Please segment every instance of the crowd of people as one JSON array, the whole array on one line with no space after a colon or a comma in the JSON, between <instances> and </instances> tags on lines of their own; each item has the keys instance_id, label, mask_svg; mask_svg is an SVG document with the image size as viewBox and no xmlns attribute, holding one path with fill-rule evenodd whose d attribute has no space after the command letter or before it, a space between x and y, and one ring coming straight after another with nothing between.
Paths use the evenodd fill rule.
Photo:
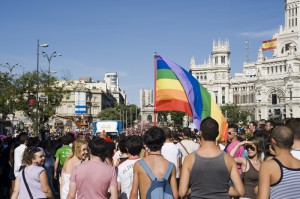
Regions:
<instances>
[{"instance_id":1,"label":"crowd of people","mask_svg":"<svg viewBox=\"0 0 300 199\"><path fill-rule=\"evenodd\" d=\"M0 198L24 199L41 198L59 198L63 199L84 198L88 199L99 198L123 199L152 198L214 198L249 198L253 199L278 198L298 198L300 194L300 118L293 118L288 120L283 124L276 124L272 121L261 120L257 122L250 122L247 127L240 127L235 124L228 124L228 140L215 141L219 134L219 124L213 119L209 117L202 121L199 130L190 128L176 129L151 127L142 135L130 135L122 134L113 140L103 131L92 137L81 133L77 135L68 133L55 140L41 140L37 137L29 137L27 133L20 133L17 138L8 137L1 141L0 156Z\"/></svg>"}]
</instances>

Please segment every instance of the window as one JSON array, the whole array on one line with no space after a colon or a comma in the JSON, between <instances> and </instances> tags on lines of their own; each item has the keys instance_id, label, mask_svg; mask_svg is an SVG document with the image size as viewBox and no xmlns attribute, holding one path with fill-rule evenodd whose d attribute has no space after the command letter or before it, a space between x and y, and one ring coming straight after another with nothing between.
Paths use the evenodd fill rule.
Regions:
<instances>
[{"instance_id":1,"label":"window","mask_svg":"<svg viewBox=\"0 0 300 199\"><path fill-rule=\"evenodd\" d=\"M215 57L215 64L218 64L218 57Z\"/></svg>"},{"instance_id":2,"label":"window","mask_svg":"<svg viewBox=\"0 0 300 199\"><path fill-rule=\"evenodd\" d=\"M197 80L199 80L199 76L197 76Z\"/></svg>"},{"instance_id":3,"label":"window","mask_svg":"<svg viewBox=\"0 0 300 199\"><path fill-rule=\"evenodd\" d=\"M225 96L222 96L222 104L225 104Z\"/></svg>"},{"instance_id":4,"label":"window","mask_svg":"<svg viewBox=\"0 0 300 199\"><path fill-rule=\"evenodd\" d=\"M280 64L280 72L282 72L282 66Z\"/></svg>"},{"instance_id":5,"label":"window","mask_svg":"<svg viewBox=\"0 0 300 199\"><path fill-rule=\"evenodd\" d=\"M271 67L271 72L273 75L273 67Z\"/></svg>"},{"instance_id":6,"label":"window","mask_svg":"<svg viewBox=\"0 0 300 199\"><path fill-rule=\"evenodd\" d=\"M224 64L225 64L225 56L221 56L221 63Z\"/></svg>"},{"instance_id":7,"label":"window","mask_svg":"<svg viewBox=\"0 0 300 199\"><path fill-rule=\"evenodd\" d=\"M93 107L93 114L96 114L94 115L98 114L98 107Z\"/></svg>"},{"instance_id":8,"label":"window","mask_svg":"<svg viewBox=\"0 0 300 199\"><path fill-rule=\"evenodd\" d=\"M67 107L67 114L71 114L71 110L72 108L69 104Z\"/></svg>"},{"instance_id":9,"label":"window","mask_svg":"<svg viewBox=\"0 0 300 199\"><path fill-rule=\"evenodd\" d=\"M276 94L272 94L272 104L277 104L277 95Z\"/></svg>"},{"instance_id":10,"label":"window","mask_svg":"<svg viewBox=\"0 0 300 199\"><path fill-rule=\"evenodd\" d=\"M277 74L278 71L278 67L276 65L275 70Z\"/></svg>"},{"instance_id":11,"label":"window","mask_svg":"<svg viewBox=\"0 0 300 199\"><path fill-rule=\"evenodd\" d=\"M269 66L267 69L267 73L269 74Z\"/></svg>"},{"instance_id":12,"label":"window","mask_svg":"<svg viewBox=\"0 0 300 199\"><path fill-rule=\"evenodd\" d=\"M207 76L205 74L204 76L204 80L207 80Z\"/></svg>"}]
</instances>

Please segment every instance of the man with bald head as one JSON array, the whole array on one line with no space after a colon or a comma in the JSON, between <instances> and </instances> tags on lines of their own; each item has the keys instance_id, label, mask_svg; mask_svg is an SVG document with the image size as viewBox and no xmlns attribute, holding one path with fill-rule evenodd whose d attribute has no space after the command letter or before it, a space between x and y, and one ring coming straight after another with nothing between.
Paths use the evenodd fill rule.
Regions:
<instances>
[{"instance_id":1,"label":"man with bald head","mask_svg":"<svg viewBox=\"0 0 300 199\"><path fill-rule=\"evenodd\" d=\"M272 133L271 142L273 148L275 152L275 158L266 161L261 165L259 173L259 186L258 199L268 199L283 198L294 199L299 198L300 192L300 160L293 157L290 151L293 144L294 139L294 135L292 131L286 126L279 126L274 128Z\"/></svg>"}]
</instances>

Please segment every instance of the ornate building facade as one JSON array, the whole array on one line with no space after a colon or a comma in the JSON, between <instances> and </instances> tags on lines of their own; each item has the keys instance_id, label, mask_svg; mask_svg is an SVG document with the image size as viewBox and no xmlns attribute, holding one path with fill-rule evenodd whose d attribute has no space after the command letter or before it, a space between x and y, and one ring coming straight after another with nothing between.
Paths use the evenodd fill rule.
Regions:
<instances>
[{"instance_id":1,"label":"ornate building facade","mask_svg":"<svg viewBox=\"0 0 300 199\"><path fill-rule=\"evenodd\" d=\"M140 100L141 116L141 120L145 122L154 122L154 105L153 90L149 89L141 89L140 92Z\"/></svg>"},{"instance_id":2,"label":"ornate building facade","mask_svg":"<svg viewBox=\"0 0 300 199\"><path fill-rule=\"evenodd\" d=\"M300 0L285 0L285 27L280 26L279 31L272 36L277 42L276 48L273 49L271 58L264 57L262 47L257 51L257 62L243 63L243 69L241 73L235 73L233 77L230 76L230 50L229 41L213 41L213 47L211 55L203 64L197 64L194 58L191 59L190 66L190 72L208 90L215 99L218 105L231 104L237 104L241 109L250 111L253 115L255 120L264 119L273 119L278 118L283 119L293 117L300 117L300 33L299 14Z\"/></svg>"}]
</instances>

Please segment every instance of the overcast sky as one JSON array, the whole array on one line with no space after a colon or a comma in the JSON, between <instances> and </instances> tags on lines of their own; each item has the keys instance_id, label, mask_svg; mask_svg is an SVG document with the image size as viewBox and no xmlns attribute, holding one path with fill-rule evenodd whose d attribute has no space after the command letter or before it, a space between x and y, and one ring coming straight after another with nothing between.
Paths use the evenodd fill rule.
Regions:
<instances>
[{"instance_id":1,"label":"overcast sky","mask_svg":"<svg viewBox=\"0 0 300 199\"><path fill-rule=\"evenodd\" d=\"M211 52L213 39L229 40L231 52L231 74L242 71L242 64L245 60L245 40L250 42L250 61L256 61L257 53L262 41L271 39L274 33L278 30L280 25L284 25L284 0L173 0L91 0L17 0L9 0L0 2L0 64L10 63L11 66L19 62L22 66L17 72L36 70L36 58L37 38L42 43L46 43L50 45L47 49L40 49L50 54L55 51L59 52L63 56L54 58L51 62L51 69L57 72L57 78L69 73L74 80L83 77L90 77L94 80L103 80L105 72L118 72L120 87L126 91L129 103L139 104L139 90L143 88L153 89L153 53L156 52L160 55L175 62L188 70L191 57L195 57L197 64L202 64ZM42 70L47 70L47 62L44 57L40 57L40 66Z\"/></svg>"}]
</instances>

